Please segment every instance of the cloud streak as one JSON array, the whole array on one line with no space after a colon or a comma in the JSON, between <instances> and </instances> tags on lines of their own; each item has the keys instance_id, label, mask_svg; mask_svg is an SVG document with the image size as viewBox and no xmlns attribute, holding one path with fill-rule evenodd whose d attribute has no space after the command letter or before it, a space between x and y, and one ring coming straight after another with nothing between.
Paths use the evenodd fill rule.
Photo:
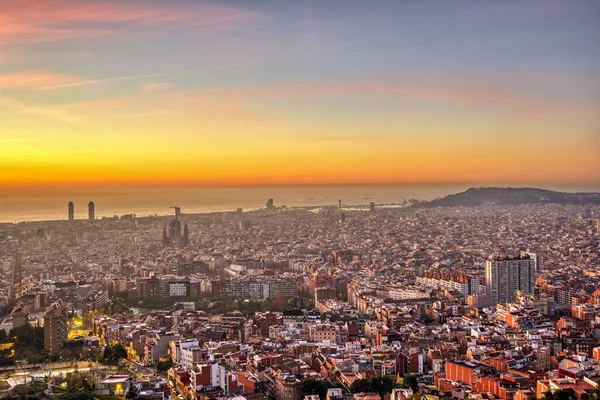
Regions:
<instances>
[{"instance_id":1,"label":"cloud streak","mask_svg":"<svg viewBox=\"0 0 600 400\"><path fill-rule=\"evenodd\" d=\"M240 102L259 99L266 100L292 100L338 98L403 98L428 101L448 102L478 106L496 107L500 110L510 111L513 115L531 117L545 115L568 115L591 112L591 108L581 109L572 104L561 104L560 99L542 97L515 89L515 82L508 78L492 79L481 79L448 77L441 80L423 76L407 79L394 77L370 79L355 78L342 81L295 83L274 85L235 87L217 89L190 91L188 97L236 100Z\"/></svg>"},{"instance_id":2,"label":"cloud streak","mask_svg":"<svg viewBox=\"0 0 600 400\"><path fill-rule=\"evenodd\" d=\"M145 29L189 27L218 28L222 24L241 23L259 16L255 13L222 4L198 2L184 2L180 3L148 1L140 2L135 1L61 0L46 1L28 0L3 0L0 16L0 36L4 45L27 44L65 40L82 40L114 33Z\"/></svg>"},{"instance_id":3,"label":"cloud streak","mask_svg":"<svg viewBox=\"0 0 600 400\"><path fill-rule=\"evenodd\" d=\"M17 89L21 88L41 91L72 88L84 86L104 84L114 82L172 76L183 74L209 72L238 69L266 64L271 61L256 61L251 62L203 68L186 69L170 72L160 72L144 74L113 77L94 79L87 79L64 74L31 72L0 75L0 88L9 89Z\"/></svg>"}]
</instances>

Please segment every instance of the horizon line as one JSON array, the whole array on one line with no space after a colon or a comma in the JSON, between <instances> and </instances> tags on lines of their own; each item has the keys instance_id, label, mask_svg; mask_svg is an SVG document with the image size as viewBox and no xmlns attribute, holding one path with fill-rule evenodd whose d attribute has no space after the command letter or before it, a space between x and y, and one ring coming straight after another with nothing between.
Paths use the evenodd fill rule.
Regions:
<instances>
[{"instance_id":1,"label":"horizon line","mask_svg":"<svg viewBox=\"0 0 600 400\"><path fill-rule=\"evenodd\" d=\"M591 181L565 182L550 181L530 182L507 181L487 182L459 181L390 181L386 182L310 182L288 183L279 182L269 183L183 183L165 183L103 182L60 183L52 183L4 185L0 184L0 189L54 189L58 190L62 189L111 188L197 188L260 187L341 187L364 186L453 186L460 185L474 187L538 188L551 187L568 187L579 186L600 188L600 181L596 182Z\"/></svg>"}]
</instances>

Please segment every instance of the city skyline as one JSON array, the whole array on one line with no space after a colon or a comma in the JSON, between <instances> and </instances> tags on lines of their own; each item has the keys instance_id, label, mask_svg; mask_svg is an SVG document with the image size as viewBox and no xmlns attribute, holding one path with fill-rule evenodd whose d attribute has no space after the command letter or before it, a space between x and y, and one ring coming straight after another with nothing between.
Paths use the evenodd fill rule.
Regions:
<instances>
[{"instance_id":1,"label":"city skyline","mask_svg":"<svg viewBox=\"0 0 600 400\"><path fill-rule=\"evenodd\" d=\"M346 184L463 182L477 185L486 182L543 186L566 184L593 186L599 183L598 97L600 61L598 51L600 5L590 2L533 1L492 3L402 2L288 2L116 1L60 1L42 2L9 0L3 3L0 69L0 154L0 188L87 186Z\"/></svg>"}]
</instances>

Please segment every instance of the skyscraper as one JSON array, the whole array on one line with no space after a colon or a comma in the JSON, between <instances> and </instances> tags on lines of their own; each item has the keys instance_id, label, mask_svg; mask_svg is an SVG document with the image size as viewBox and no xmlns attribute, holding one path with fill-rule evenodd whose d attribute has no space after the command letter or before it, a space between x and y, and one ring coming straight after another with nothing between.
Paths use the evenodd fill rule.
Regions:
<instances>
[{"instance_id":1,"label":"skyscraper","mask_svg":"<svg viewBox=\"0 0 600 400\"><path fill-rule=\"evenodd\" d=\"M69 202L68 205L68 217L69 221L73 221L74 219L74 204L73 202Z\"/></svg>"},{"instance_id":2,"label":"skyscraper","mask_svg":"<svg viewBox=\"0 0 600 400\"><path fill-rule=\"evenodd\" d=\"M93 202L91 200L88 205L88 216L89 220L94 220L95 218L95 206Z\"/></svg>"},{"instance_id":3,"label":"skyscraper","mask_svg":"<svg viewBox=\"0 0 600 400\"><path fill-rule=\"evenodd\" d=\"M489 296L494 304L512 302L516 300L517 291L521 290L524 293L533 293L536 278L535 269L535 261L527 255L516 257L502 257L495 255L491 255L485 265L485 277L486 295Z\"/></svg>"},{"instance_id":4,"label":"skyscraper","mask_svg":"<svg viewBox=\"0 0 600 400\"><path fill-rule=\"evenodd\" d=\"M372 202L370 204L370 210L371 212L375 212L375 204L376 203Z\"/></svg>"},{"instance_id":5,"label":"skyscraper","mask_svg":"<svg viewBox=\"0 0 600 400\"><path fill-rule=\"evenodd\" d=\"M272 199L270 199L267 202L266 207L269 211L270 210L274 208L274 200Z\"/></svg>"}]
</instances>

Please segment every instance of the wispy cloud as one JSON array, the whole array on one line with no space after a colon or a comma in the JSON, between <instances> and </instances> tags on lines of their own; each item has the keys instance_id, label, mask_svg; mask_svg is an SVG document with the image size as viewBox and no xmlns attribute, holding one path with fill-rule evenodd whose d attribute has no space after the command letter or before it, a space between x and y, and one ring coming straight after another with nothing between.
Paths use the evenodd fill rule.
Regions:
<instances>
[{"instance_id":1,"label":"wispy cloud","mask_svg":"<svg viewBox=\"0 0 600 400\"><path fill-rule=\"evenodd\" d=\"M168 82L150 82L148 83L147 83L142 86L142 90L143 92L148 94L162 91L171 89L173 86L173 84Z\"/></svg>"},{"instance_id":2,"label":"wispy cloud","mask_svg":"<svg viewBox=\"0 0 600 400\"><path fill-rule=\"evenodd\" d=\"M562 104L559 99L542 97L516 88L517 84L509 78L478 78L451 77L433 79L429 77L424 76L405 79L394 77L370 79L358 78L339 81L313 82L255 86L246 86L194 91L193 97L199 98L203 97L241 102L252 99L283 100L329 98L402 98L426 101L461 103L479 106L495 107L499 110L505 110L516 116L529 117L544 115L568 115L587 111L579 109L572 104L566 105Z\"/></svg>"},{"instance_id":3,"label":"wispy cloud","mask_svg":"<svg viewBox=\"0 0 600 400\"><path fill-rule=\"evenodd\" d=\"M21 72L17 73L13 73L0 75L0 89L8 90L13 89L34 89L36 90L45 87L66 85L70 85L79 82L80 78L74 76L63 74L39 72Z\"/></svg>"},{"instance_id":4,"label":"wispy cloud","mask_svg":"<svg viewBox=\"0 0 600 400\"><path fill-rule=\"evenodd\" d=\"M72 82L55 84L55 85L40 86L35 89L39 90L48 90L77 87L84 86L101 84L128 80L139 79L152 78L156 77L165 76L167 73L153 73L155 74L134 75L100 79L82 80Z\"/></svg>"},{"instance_id":5,"label":"wispy cloud","mask_svg":"<svg viewBox=\"0 0 600 400\"><path fill-rule=\"evenodd\" d=\"M29 104L21 101L6 97L0 97L0 110L8 111L14 113L18 113L48 118L57 121L72 124L79 124L79 119L67 112L63 110L55 108Z\"/></svg>"},{"instance_id":6,"label":"wispy cloud","mask_svg":"<svg viewBox=\"0 0 600 400\"><path fill-rule=\"evenodd\" d=\"M145 28L194 26L201 27L217 27L221 24L243 21L257 17L256 13L223 4L199 2L157 2L153 1L143 2L126 1L70 0L41 1L27 0L3 0L0 16L0 34L3 44L19 44L36 43L63 40L83 40L112 33Z\"/></svg>"},{"instance_id":7,"label":"wispy cloud","mask_svg":"<svg viewBox=\"0 0 600 400\"><path fill-rule=\"evenodd\" d=\"M61 89L103 84L122 81L135 80L173 76L184 74L209 72L238 69L266 64L271 61L257 61L201 68L187 69L168 72L160 72L144 74L90 79L63 74L38 72L28 72L0 75L0 89L13 89L50 90ZM153 87L150 82L148 88L158 89L160 87ZM161 89L166 89L166 83L162 83Z\"/></svg>"}]
</instances>

